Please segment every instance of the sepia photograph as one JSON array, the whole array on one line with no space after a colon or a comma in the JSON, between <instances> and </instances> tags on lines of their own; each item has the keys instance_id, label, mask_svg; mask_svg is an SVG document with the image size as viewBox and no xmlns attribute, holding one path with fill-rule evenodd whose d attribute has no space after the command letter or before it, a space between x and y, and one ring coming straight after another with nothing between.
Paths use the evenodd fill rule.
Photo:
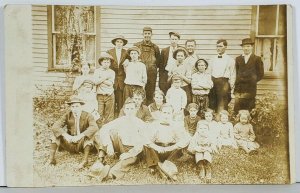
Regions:
<instances>
[{"instance_id":1,"label":"sepia photograph","mask_svg":"<svg viewBox=\"0 0 300 193\"><path fill-rule=\"evenodd\" d=\"M288 5L266 5L186 6L169 7L165 6L111 6L57 5L30 5L29 27L31 36L32 72L29 78L33 84L32 103L32 115L26 115L32 118L32 128L22 128L32 130L32 154L32 158L33 186L141 185L146 184L289 184L293 182L291 176L290 133L294 127L290 123L292 102L290 98L289 81L292 76L288 71L292 64L289 59L288 15L290 10Z\"/></svg>"}]
</instances>

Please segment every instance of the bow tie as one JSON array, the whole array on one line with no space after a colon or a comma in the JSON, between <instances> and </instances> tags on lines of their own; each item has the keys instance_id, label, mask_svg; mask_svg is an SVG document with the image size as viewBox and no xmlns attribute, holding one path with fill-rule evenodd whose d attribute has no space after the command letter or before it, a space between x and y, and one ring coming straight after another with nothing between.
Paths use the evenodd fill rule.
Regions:
<instances>
[{"instance_id":1,"label":"bow tie","mask_svg":"<svg viewBox=\"0 0 300 193\"><path fill-rule=\"evenodd\" d=\"M218 58L222 58L222 55L218 55Z\"/></svg>"},{"instance_id":2,"label":"bow tie","mask_svg":"<svg viewBox=\"0 0 300 193\"><path fill-rule=\"evenodd\" d=\"M162 122L159 124L166 126L170 126L170 124L166 122Z\"/></svg>"}]
</instances>

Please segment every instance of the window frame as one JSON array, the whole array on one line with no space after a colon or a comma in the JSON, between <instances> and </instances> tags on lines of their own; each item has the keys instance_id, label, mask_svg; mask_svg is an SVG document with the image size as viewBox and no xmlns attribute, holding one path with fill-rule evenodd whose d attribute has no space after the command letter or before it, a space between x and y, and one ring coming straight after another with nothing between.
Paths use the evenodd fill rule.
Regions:
<instances>
[{"instance_id":1,"label":"window frame","mask_svg":"<svg viewBox=\"0 0 300 193\"><path fill-rule=\"evenodd\" d=\"M56 36L57 34L61 34L60 32L55 30L55 20L54 16L55 6L57 5L49 5L47 6L48 20L48 71L51 72L73 72L73 71L69 66L67 67L58 68L54 65L56 65ZM99 19L100 15L99 12L99 8L96 6L92 6L94 10L94 31L93 33L89 32L82 33L86 36L94 36L95 43L94 44L94 48L95 52L94 57L94 61L95 66L93 67L96 67L97 63L97 49L98 45L97 41L100 34L98 28L97 23L99 23Z\"/></svg>"}]
</instances>

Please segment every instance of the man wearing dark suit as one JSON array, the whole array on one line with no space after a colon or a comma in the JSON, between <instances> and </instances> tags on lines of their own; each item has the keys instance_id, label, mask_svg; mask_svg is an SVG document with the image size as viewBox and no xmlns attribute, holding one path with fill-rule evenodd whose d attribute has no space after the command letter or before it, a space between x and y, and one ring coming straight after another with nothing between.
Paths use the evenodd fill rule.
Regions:
<instances>
[{"instance_id":1,"label":"man wearing dark suit","mask_svg":"<svg viewBox=\"0 0 300 193\"><path fill-rule=\"evenodd\" d=\"M84 151L84 156L83 161L79 164L77 169L80 169L86 166L88 162L88 157L91 147L95 146L94 139L94 135L99 129L96 122L91 114L82 110L82 106L84 103L81 99L76 96L72 96L70 100L67 104L69 104L71 110L65 114L58 120L54 123L51 129L53 133L51 140L50 161L51 166L56 164L55 154L59 146L60 147L70 152L75 153L79 152Z\"/></svg>"},{"instance_id":2,"label":"man wearing dark suit","mask_svg":"<svg viewBox=\"0 0 300 193\"><path fill-rule=\"evenodd\" d=\"M114 61L110 66L113 71L114 69L115 75L114 87L115 103L116 101L115 108L115 113L119 113L121 108L122 108L124 102L123 99L124 82L125 78L125 73L123 65L124 61L128 58L127 51L122 47L127 44L127 40L122 35L118 35L120 36L116 36L111 42L116 47L107 51L107 53L111 55L113 57Z\"/></svg>"},{"instance_id":3,"label":"man wearing dark suit","mask_svg":"<svg viewBox=\"0 0 300 193\"><path fill-rule=\"evenodd\" d=\"M180 38L180 35L176 32L169 32L170 42L170 46L162 49L161 52L161 62L159 66L159 88L164 92L165 96L168 89L169 89L171 85L170 84L168 81L168 71L164 68L166 67L168 63L175 63L175 59L173 57L173 53L178 47L178 42Z\"/></svg>"},{"instance_id":4,"label":"man wearing dark suit","mask_svg":"<svg viewBox=\"0 0 300 193\"><path fill-rule=\"evenodd\" d=\"M250 38L242 39L242 43L241 45L244 53L236 58L236 77L234 94L235 98L235 102L234 109L235 113L238 113L238 111L243 109L251 111L255 106L255 100L257 89L257 82L261 80L264 76L264 72L263 63L260 57L255 55L252 53L253 49L254 42Z\"/></svg>"}]
</instances>

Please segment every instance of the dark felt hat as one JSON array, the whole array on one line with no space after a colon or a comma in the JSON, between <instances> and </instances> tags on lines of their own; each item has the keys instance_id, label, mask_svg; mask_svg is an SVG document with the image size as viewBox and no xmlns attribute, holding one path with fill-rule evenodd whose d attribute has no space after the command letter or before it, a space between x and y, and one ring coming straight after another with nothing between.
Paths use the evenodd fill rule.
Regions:
<instances>
[{"instance_id":1,"label":"dark felt hat","mask_svg":"<svg viewBox=\"0 0 300 193\"><path fill-rule=\"evenodd\" d=\"M113 39L111 41L114 46L116 41L116 40L121 39L124 43L123 47L124 46L128 43L126 42L128 42L123 35L118 35Z\"/></svg>"},{"instance_id":2,"label":"dark felt hat","mask_svg":"<svg viewBox=\"0 0 300 193\"><path fill-rule=\"evenodd\" d=\"M171 31L170 33L169 31L169 36L173 35L178 37L179 40L180 38L180 34L177 32Z\"/></svg>"},{"instance_id":3,"label":"dark felt hat","mask_svg":"<svg viewBox=\"0 0 300 193\"><path fill-rule=\"evenodd\" d=\"M244 39L243 39L241 44L240 45L240 46L247 45L253 45L254 43L251 38L246 38Z\"/></svg>"}]
</instances>

